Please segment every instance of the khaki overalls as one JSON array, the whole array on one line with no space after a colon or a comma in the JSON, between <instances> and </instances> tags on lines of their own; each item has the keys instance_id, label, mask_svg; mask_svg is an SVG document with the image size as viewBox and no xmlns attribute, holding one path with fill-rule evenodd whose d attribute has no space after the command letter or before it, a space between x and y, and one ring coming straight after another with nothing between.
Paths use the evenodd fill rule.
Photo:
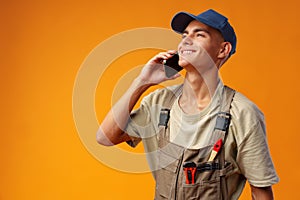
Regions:
<instances>
[{"instance_id":1,"label":"khaki overalls","mask_svg":"<svg viewBox=\"0 0 300 200\"><path fill-rule=\"evenodd\" d=\"M155 199L158 200L166 199L179 200L198 199L211 200L223 200L228 199L226 180L226 175L228 175L233 168L232 164L225 161L225 153L223 147L212 162L207 162L210 153L216 141L222 138L223 144L226 139L226 133L228 129L230 121L230 115L229 113L230 107L235 91L225 86L223 91L221 103L221 109L217 117L215 128L212 131L214 141L211 141L211 145L198 149L189 149L170 142L170 134L168 126L170 109L176 97L174 94L170 96L170 99L167 99L160 114L160 121L159 125L162 126L158 135L158 170L153 172L156 182ZM192 169L196 171L187 173L188 168L183 166L190 166L186 163L193 163L196 165ZM193 181L191 182L187 183L192 175Z\"/></svg>"}]
</instances>

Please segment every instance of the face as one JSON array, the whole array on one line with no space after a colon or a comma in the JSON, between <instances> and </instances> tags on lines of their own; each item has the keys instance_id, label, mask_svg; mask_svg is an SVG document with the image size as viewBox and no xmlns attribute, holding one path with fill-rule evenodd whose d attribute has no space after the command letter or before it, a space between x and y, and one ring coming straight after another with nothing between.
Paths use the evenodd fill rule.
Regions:
<instances>
[{"instance_id":1,"label":"face","mask_svg":"<svg viewBox=\"0 0 300 200\"><path fill-rule=\"evenodd\" d=\"M179 65L187 69L192 68L199 70L203 70L207 68L214 67L217 63L219 59L218 57L224 40L220 32L198 21L194 20L188 25L182 35L182 40L178 47L178 52L180 56Z\"/></svg>"}]
</instances>

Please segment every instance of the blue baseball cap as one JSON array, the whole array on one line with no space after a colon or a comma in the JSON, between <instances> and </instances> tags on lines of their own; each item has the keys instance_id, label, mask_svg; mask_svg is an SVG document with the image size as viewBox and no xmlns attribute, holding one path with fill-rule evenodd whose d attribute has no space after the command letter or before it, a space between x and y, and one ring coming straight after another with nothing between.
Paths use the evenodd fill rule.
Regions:
<instances>
[{"instance_id":1,"label":"blue baseball cap","mask_svg":"<svg viewBox=\"0 0 300 200\"><path fill-rule=\"evenodd\" d=\"M172 29L176 32L182 34L191 21L196 20L211 27L220 31L225 41L230 42L232 46L232 51L231 49L230 55L234 54L236 50L236 44L237 42L236 35L233 28L228 21L228 19L224 16L217 12L212 9L210 9L196 16L192 14L185 12L180 12L175 15L172 20L171 25Z\"/></svg>"}]
</instances>

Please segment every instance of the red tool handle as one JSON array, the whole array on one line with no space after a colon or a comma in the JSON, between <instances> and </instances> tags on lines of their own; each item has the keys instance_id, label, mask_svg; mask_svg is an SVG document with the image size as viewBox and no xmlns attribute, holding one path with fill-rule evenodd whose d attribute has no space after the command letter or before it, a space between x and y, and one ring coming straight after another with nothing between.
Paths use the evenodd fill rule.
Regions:
<instances>
[{"instance_id":1,"label":"red tool handle","mask_svg":"<svg viewBox=\"0 0 300 200\"><path fill-rule=\"evenodd\" d=\"M196 167L191 167L187 168L184 168L185 175L186 179L186 184L194 184L195 182L195 177L197 169Z\"/></svg>"},{"instance_id":2,"label":"red tool handle","mask_svg":"<svg viewBox=\"0 0 300 200\"><path fill-rule=\"evenodd\" d=\"M213 148L214 151L219 152L220 148L221 150L222 144L222 139L219 139L215 144Z\"/></svg>"},{"instance_id":3,"label":"red tool handle","mask_svg":"<svg viewBox=\"0 0 300 200\"><path fill-rule=\"evenodd\" d=\"M192 184L196 183L195 182L195 177L197 169L198 168L191 168L192 176Z\"/></svg>"}]
</instances>

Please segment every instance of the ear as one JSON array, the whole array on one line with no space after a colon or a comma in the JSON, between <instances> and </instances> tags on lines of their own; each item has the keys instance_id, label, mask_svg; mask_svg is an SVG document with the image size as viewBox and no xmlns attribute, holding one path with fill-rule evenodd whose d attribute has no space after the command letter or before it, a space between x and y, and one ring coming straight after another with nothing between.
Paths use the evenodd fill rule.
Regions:
<instances>
[{"instance_id":1,"label":"ear","mask_svg":"<svg viewBox=\"0 0 300 200\"><path fill-rule=\"evenodd\" d=\"M231 43L229 42L222 42L221 47L219 51L218 57L219 59L223 59L228 57L231 51L232 47Z\"/></svg>"}]
</instances>

